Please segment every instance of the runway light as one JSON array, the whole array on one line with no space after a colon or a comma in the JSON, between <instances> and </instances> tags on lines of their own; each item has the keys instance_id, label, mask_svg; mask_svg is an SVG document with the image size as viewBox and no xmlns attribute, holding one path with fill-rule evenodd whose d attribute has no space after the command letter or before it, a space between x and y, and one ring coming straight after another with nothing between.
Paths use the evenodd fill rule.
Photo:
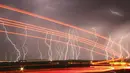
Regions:
<instances>
[{"instance_id":1,"label":"runway light","mask_svg":"<svg viewBox=\"0 0 130 73\"><path fill-rule=\"evenodd\" d=\"M19 69L22 71L25 69L22 67Z\"/></svg>"}]
</instances>

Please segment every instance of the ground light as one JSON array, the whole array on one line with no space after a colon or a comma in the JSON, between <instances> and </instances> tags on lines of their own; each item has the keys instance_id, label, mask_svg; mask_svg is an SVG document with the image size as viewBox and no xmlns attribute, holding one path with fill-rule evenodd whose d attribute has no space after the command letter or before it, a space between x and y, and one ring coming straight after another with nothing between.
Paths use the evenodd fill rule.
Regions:
<instances>
[{"instance_id":1,"label":"ground light","mask_svg":"<svg viewBox=\"0 0 130 73\"><path fill-rule=\"evenodd\" d=\"M24 69L24 67L21 67L20 70L23 71Z\"/></svg>"}]
</instances>

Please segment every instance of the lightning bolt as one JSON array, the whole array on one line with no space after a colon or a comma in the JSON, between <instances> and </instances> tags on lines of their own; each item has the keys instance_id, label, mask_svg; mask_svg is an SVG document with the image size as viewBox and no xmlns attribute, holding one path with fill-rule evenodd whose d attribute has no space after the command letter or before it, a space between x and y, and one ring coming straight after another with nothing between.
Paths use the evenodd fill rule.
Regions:
<instances>
[{"instance_id":1,"label":"lightning bolt","mask_svg":"<svg viewBox=\"0 0 130 73\"><path fill-rule=\"evenodd\" d=\"M65 58L63 59L67 60L68 48L69 48L70 38L71 37L69 33L68 36L67 47L65 53ZM70 34L70 29L69 32Z\"/></svg>"},{"instance_id":2,"label":"lightning bolt","mask_svg":"<svg viewBox=\"0 0 130 73\"><path fill-rule=\"evenodd\" d=\"M61 46L59 45L61 45L58 41L57 43L56 46L57 44L56 48L56 52L57 56L56 59L59 60L61 59L61 54L60 53L61 51L60 50ZM60 41L60 36L58 40ZM63 54L62 53L62 55L63 55Z\"/></svg>"},{"instance_id":3,"label":"lightning bolt","mask_svg":"<svg viewBox=\"0 0 130 73\"><path fill-rule=\"evenodd\" d=\"M97 44L96 44L98 41L98 37L96 35L96 29L95 28L91 28L93 29L95 34L94 33L96 40L94 46L93 45L91 52L90 50L91 60L94 60L93 51Z\"/></svg>"},{"instance_id":4,"label":"lightning bolt","mask_svg":"<svg viewBox=\"0 0 130 73\"><path fill-rule=\"evenodd\" d=\"M128 44L127 42L127 49L128 57L125 58L129 58L130 57L130 53L128 51L128 47L129 49Z\"/></svg>"},{"instance_id":5,"label":"lightning bolt","mask_svg":"<svg viewBox=\"0 0 130 73\"><path fill-rule=\"evenodd\" d=\"M75 37L71 35L75 32L74 31L70 29L71 32L68 34L71 34L70 38L73 38L74 40L71 40L70 43L71 45L70 45L72 53L73 54L71 55L73 60L75 57L75 49L77 49L73 46L72 45L72 44L76 44L75 43Z\"/></svg>"},{"instance_id":6,"label":"lightning bolt","mask_svg":"<svg viewBox=\"0 0 130 73\"><path fill-rule=\"evenodd\" d=\"M46 39L48 38L48 33L47 31L46 36L45 43L48 47L49 48L48 51L49 60L52 61L52 51L51 47L52 43L51 44L52 38L52 34L50 40L49 39L49 44L48 44Z\"/></svg>"},{"instance_id":7,"label":"lightning bolt","mask_svg":"<svg viewBox=\"0 0 130 73\"><path fill-rule=\"evenodd\" d=\"M5 61L7 61L7 51L5 54Z\"/></svg>"},{"instance_id":8,"label":"lightning bolt","mask_svg":"<svg viewBox=\"0 0 130 73\"><path fill-rule=\"evenodd\" d=\"M25 14L39 18L43 19L44 20L48 20L48 21L56 23L62 25L76 29L84 32L89 32L87 33L93 34L93 33L83 29L73 26L69 24L68 24L58 21L51 19L50 19L46 17L45 17L35 14L25 11L15 8L10 7L5 5L0 4L0 7L3 8L14 11ZM102 38L108 40L107 38L98 34L97 35L97 36Z\"/></svg>"},{"instance_id":9,"label":"lightning bolt","mask_svg":"<svg viewBox=\"0 0 130 73\"><path fill-rule=\"evenodd\" d=\"M125 50L124 46L123 49L127 54L128 56L125 58L129 58L130 56L130 52L129 54L128 50ZM125 38L129 36L129 32L126 36L123 37Z\"/></svg>"},{"instance_id":10,"label":"lightning bolt","mask_svg":"<svg viewBox=\"0 0 130 73\"><path fill-rule=\"evenodd\" d=\"M28 48L26 47L25 46L25 45L27 41L27 26L25 26L25 38L24 42L22 46L23 54L23 60L25 60L25 58L28 52Z\"/></svg>"},{"instance_id":11,"label":"lightning bolt","mask_svg":"<svg viewBox=\"0 0 130 73\"><path fill-rule=\"evenodd\" d=\"M26 47L23 48L23 54L24 52L23 57L23 59L24 61L28 52L28 48Z\"/></svg>"},{"instance_id":12,"label":"lightning bolt","mask_svg":"<svg viewBox=\"0 0 130 73\"><path fill-rule=\"evenodd\" d=\"M128 51L121 45L123 44L121 44L123 39L127 37L128 37L129 33L126 35L121 37L120 42L119 40L120 46L120 53L121 51L120 57L123 57L122 49L123 50L127 53L128 56L125 58L128 58L130 56Z\"/></svg>"},{"instance_id":13,"label":"lightning bolt","mask_svg":"<svg viewBox=\"0 0 130 73\"><path fill-rule=\"evenodd\" d=\"M79 45L79 41L77 36L75 36L76 44L78 46L76 50L76 59L77 61L80 55L80 49L81 49ZM79 35L77 31L75 31L77 35Z\"/></svg>"},{"instance_id":14,"label":"lightning bolt","mask_svg":"<svg viewBox=\"0 0 130 73\"><path fill-rule=\"evenodd\" d=\"M108 41L106 46L105 49L106 56L106 60L108 60L109 55L107 50L109 46L111 38L110 34L109 37L109 41Z\"/></svg>"},{"instance_id":15,"label":"lightning bolt","mask_svg":"<svg viewBox=\"0 0 130 73\"><path fill-rule=\"evenodd\" d=\"M40 50L39 43L39 39L37 42L39 54L40 54L40 59L42 60L43 59L42 52Z\"/></svg>"},{"instance_id":16,"label":"lightning bolt","mask_svg":"<svg viewBox=\"0 0 130 73\"><path fill-rule=\"evenodd\" d=\"M73 45L72 47L73 41L70 42L71 46L71 50L72 54L71 56L73 57L70 58L74 59L75 58L74 54L75 56L75 49L74 51L75 47Z\"/></svg>"},{"instance_id":17,"label":"lightning bolt","mask_svg":"<svg viewBox=\"0 0 130 73\"><path fill-rule=\"evenodd\" d=\"M119 46L120 54L118 57L121 58L123 58L123 51L125 51L126 52L128 56L124 58L128 58L130 56L128 51L122 46L122 42L124 38L128 37L129 34L126 35L121 37L119 41L119 44L115 44ZM110 47L112 47L112 46L114 42L113 40L113 43L111 39L111 43L112 43ZM115 57L114 51L113 53L114 57Z\"/></svg>"},{"instance_id":18,"label":"lightning bolt","mask_svg":"<svg viewBox=\"0 0 130 73\"><path fill-rule=\"evenodd\" d=\"M80 55L80 49L81 49L78 42L77 41L78 46L77 44L78 47L76 51L76 60L78 60Z\"/></svg>"},{"instance_id":19,"label":"lightning bolt","mask_svg":"<svg viewBox=\"0 0 130 73\"><path fill-rule=\"evenodd\" d=\"M123 38L123 36L122 36L119 42L120 46L120 56L118 57L122 58L123 57L122 52L122 45L121 45Z\"/></svg>"},{"instance_id":20,"label":"lightning bolt","mask_svg":"<svg viewBox=\"0 0 130 73\"><path fill-rule=\"evenodd\" d=\"M113 42L114 43L112 40L111 36L109 34L110 41L112 41L110 46L110 50L113 46ZM114 62L115 54L112 50L113 56L113 60Z\"/></svg>"},{"instance_id":21,"label":"lightning bolt","mask_svg":"<svg viewBox=\"0 0 130 73\"><path fill-rule=\"evenodd\" d=\"M13 46L17 53L17 57L15 61L18 61L19 60L21 55L19 50L9 37L8 32L3 22L3 27L5 31L6 37L8 40Z\"/></svg>"},{"instance_id":22,"label":"lightning bolt","mask_svg":"<svg viewBox=\"0 0 130 73\"><path fill-rule=\"evenodd\" d=\"M12 54L10 57L10 61L14 60L12 58Z\"/></svg>"},{"instance_id":23,"label":"lightning bolt","mask_svg":"<svg viewBox=\"0 0 130 73\"><path fill-rule=\"evenodd\" d=\"M76 45L79 46L75 49L76 51L76 60L78 60L80 55L80 49L81 49L79 45L78 38L76 36Z\"/></svg>"},{"instance_id":24,"label":"lightning bolt","mask_svg":"<svg viewBox=\"0 0 130 73\"><path fill-rule=\"evenodd\" d=\"M82 39L83 41L85 40L88 41L86 39ZM82 42L85 43L86 45L86 42ZM78 37L79 39L81 38L79 37ZM96 46L96 47L100 48L97 46ZM73 39L72 37L71 39ZM30 25L30 27L31 27L31 26ZM67 36L66 35L66 37L67 37ZM81 42L81 41L80 40L80 42ZM94 43L94 42L93 41L93 43ZM92 45L91 44L91 46L92 46Z\"/></svg>"},{"instance_id":25,"label":"lightning bolt","mask_svg":"<svg viewBox=\"0 0 130 73\"><path fill-rule=\"evenodd\" d=\"M58 60L62 60L64 54L63 52L65 48L65 47L62 46L59 42L57 45L59 45L59 46L57 46L57 49L56 49L57 55L58 55ZM59 44L60 44L60 45ZM63 48L62 47L63 47Z\"/></svg>"},{"instance_id":26,"label":"lightning bolt","mask_svg":"<svg viewBox=\"0 0 130 73\"><path fill-rule=\"evenodd\" d=\"M80 49L78 41L79 41L77 36L73 36L73 34L77 34L78 36L78 32L76 30L72 29L73 30L70 29L71 32L67 34L70 34L71 36L70 35L71 40L72 38L74 39L70 41L71 46L70 44L72 55L71 54L72 57L70 58L75 59L77 60L79 57L80 53ZM74 43L77 47L73 46Z\"/></svg>"}]
</instances>

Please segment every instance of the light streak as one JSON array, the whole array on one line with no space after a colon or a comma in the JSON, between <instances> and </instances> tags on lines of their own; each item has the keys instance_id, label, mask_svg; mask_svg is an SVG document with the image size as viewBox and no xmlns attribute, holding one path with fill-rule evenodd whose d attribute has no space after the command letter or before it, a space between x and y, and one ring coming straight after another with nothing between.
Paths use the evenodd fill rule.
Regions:
<instances>
[{"instance_id":1,"label":"light streak","mask_svg":"<svg viewBox=\"0 0 130 73\"><path fill-rule=\"evenodd\" d=\"M108 66L90 66L90 70L89 67L87 70L81 71L83 72L87 72L91 73L96 72L104 72L114 70L114 67ZM92 68L92 69L91 70L91 68Z\"/></svg>"},{"instance_id":2,"label":"light streak","mask_svg":"<svg viewBox=\"0 0 130 73\"><path fill-rule=\"evenodd\" d=\"M129 69L129 66L93 66L91 67L97 68L101 68L103 70L101 71L108 69L108 71L115 70L128 69ZM97 70L97 72L99 71L101 70Z\"/></svg>"},{"instance_id":3,"label":"light streak","mask_svg":"<svg viewBox=\"0 0 130 73\"><path fill-rule=\"evenodd\" d=\"M95 43L87 39L88 40L84 39L84 38L81 38L77 36L77 38L79 38L79 41L92 46L91 44L89 44L90 42ZM32 27L31 25L30 26L28 26L28 30L38 31L39 32L38 29L41 29L41 28L38 28L34 30L34 28L29 28ZM11 25L10 24L7 24L7 21L5 25L14 27L14 24L11 23ZM103 49L103 47L101 48L100 46L102 45L99 44L96 45L97 48ZM15 27L22 28L23 29L23 27L18 27L22 25L21 22L19 22L21 25L18 26L15 26ZM43 33L47 33L43 31L39 31ZM55 34L55 35L58 35L59 36L58 34ZM63 37L63 36L60 36L60 37ZM87 40L84 42L84 40ZM89 42L86 42L86 41L89 41ZM97 46L97 45L100 45L100 46ZM61 34L60 32L59 34ZM65 38L66 36L64 36ZM81 41L80 39L82 39ZM8 20L8 19L5 19ZM14 23L14 20L13 23ZM45 31L45 28L44 28ZM52 30L55 31L55 30ZM54 31L53 34L54 34ZM73 39L73 38L70 38ZM110 54L110 51L109 51ZM1 19L1 18L0 18ZM12 20L11 20L12 21ZM16 22L16 21L15 21ZM16 25L16 24L15 25ZM17 25L18 25L18 24ZM25 25L24 26L25 26ZM47 28L46 28L47 29ZM71 35L72 36L72 35Z\"/></svg>"},{"instance_id":4,"label":"light streak","mask_svg":"<svg viewBox=\"0 0 130 73\"><path fill-rule=\"evenodd\" d=\"M90 64L95 65L96 65L104 63L108 63L112 61L114 60L112 58L112 60L108 60L96 62L93 62ZM116 60L115 58L114 61L118 61L123 59L125 58L117 58Z\"/></svg>"},{"instance_id":5,"label":"light streak","mask_svg":"<svg viewBox=\"0 0 130 73\"><path fill-rule=\"evenodd\" d=\"M112 70L118 70L125 69L129 69L130 67L128 66L93 66L91 67L98 68L109 68L110 67L114 69Z\"/></svg>"},{"instance_id":6,"label":"light streak","mask_svg":"<svg viewBox=\"0 0 130 73\"><path fill-rule=\"evenodd\" d=\"M40 55L40 58L42 61L43 57L41 50L40 52L39 42L39 38L37 42L38 47L38 51Z\"/></svg>"},{"instance_id":7,"label":"light streak","mask_svg":"<svg viewBox=\"0 0 130 73\"><path fill-rule=\"evenodd\" d=\"M19 60L21 55L19 50L9 37L8 33L6 32L8 32L3 22L3 27L5 31L6 37L13 46L14 48L17 52L17 57L15 61L18 61Z\"/></svg>"},{"instance_id":8,"label":"light streak","mask_svg":"<svg viewBox=\"0 0 130 73\"><path fill-rule=\"evenodd\" d=\"M70 24L67 24L56 20L52 19L42 16L29 12L15 8L11 7L1 4L0 3L0 7L6 9L14 11L28 15L39 18L45 20L56 23L62 25L73 28L79 30L92 34L93 34L95 33L82 29L77 27ZM107 38L98 34L96 34L96 36L109 40Z\"/></svg>"},{"instance_id":9,"label":"light streak","mask_svg":"<svg viewBox=\"0 0 130 73\"><path fill-rule=\"evenodd\" d=\"M44 40L50 40L50 39L40 37L36 36L33 36L28 34L27 37L39 39ZM19 33L13 32L6 32L9 34L22 36L26 36L27 35ZM56 42L58 42L63 44L67 44L68 43L60 41L54 40L51 41ZM94 53L105 56L106 55L95 51L93 51ZM81 47L80 48L85 50L90 51L90 49L85 48L80 46ZM5 33L5 31L1 30L0 31L0 32ZM79 46L78 46L74 45L72 46L79 47ZM69 45L71 45L70 43Z\"/></svg>"},{"instance_id":10,"label":"light streak","mask_svg":"<svg viewBox=\"0 0 130 73\"><path fill-rule=\"evenodd\" d=\"M29 25L28 28L30 27ZM85 40L84 38L83 40ZM7 23L6 22L6 24L7 24ZM10 24L9 25L10 27ZM19 28L19 27L18 26L18 28ZM43 34L43 31L42 32ZM82 41L81 40L81 42L82 42ZM86 43L85 42L85 44L86 44ZM88 43L87 42L87 44L88 44ZM96 45L96 47L97 47L97 46ZM100 48L100 47L99 46L99 48Z\"/></svg>"},{"instance_id":11,"label":"light streak","mask_svg":"<svg viewBox=\"0 0 130 73\"><path fill-rule=\"evenodd\" d=\"M49 41L49 45L47 42L48 35L48 31L46 35L45 43L48 47L49 48L48 51L49 60L52 61L52 49L51 48L52 44L51 40L52 42L52 34L51 37Z\"/></svg>"},{"instance_id":12,"label":"light streak","mask_svg":"<svg viewBox=\"0 0 130 73\"><path fill-rule=\"evenodd\" d=\"M91 56L91 60L94 60L93 51L95 47L96 46L98 41L98 37L96 36L96 29L95 28L91 28L94 30L95 34L95 35L94 35L96 39L95 43L96 42L92 48L90 55Z\"/></svg>"},{"instance_id":13,"label":"light streak","mask_svg":"<svg viewBox=\"0 0 130 73\"><path fill-rule=\"evenodd\" d=\"M56 20L52 19L42 16L35 14L33 14L33 13L22 10L15 8L4 5L0 4L0 7L6 9L14 11L28 15L39 18L45 20L56 23L62 25L76 29L81 31L86 32L90 34L94 34L94 33L83 29L72 25L71 24L67 24ZM96 33L96 37L97 36L106 40L107 40L109 39L105 37ZM118 44L114 42L115 44L120 45Z\"/></svg>"}]
</instances>

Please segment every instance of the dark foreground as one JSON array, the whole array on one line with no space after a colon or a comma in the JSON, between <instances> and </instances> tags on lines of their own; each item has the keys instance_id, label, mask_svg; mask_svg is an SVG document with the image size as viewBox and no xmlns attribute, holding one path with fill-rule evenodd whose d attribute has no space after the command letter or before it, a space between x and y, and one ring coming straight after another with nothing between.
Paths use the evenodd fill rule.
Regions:
<instances>
[{"instance_id":1,"label":"dark foreground","mask_svg":"<svg viewBox=\"0 0 130 73\"><path fill-rule=\"evenodd\" d=\"M90 62L88 61L79 60L77 61L72 60L70 61L46 61L30 62L23 61L15 62L1 62L0 65L0 73L115 73L113 72L120 73L130 73L130 70L128 66L127 69L121 69L125 66L119 66L115 67L109 66L91 66Z\"/></svg>"}]
</instances>

